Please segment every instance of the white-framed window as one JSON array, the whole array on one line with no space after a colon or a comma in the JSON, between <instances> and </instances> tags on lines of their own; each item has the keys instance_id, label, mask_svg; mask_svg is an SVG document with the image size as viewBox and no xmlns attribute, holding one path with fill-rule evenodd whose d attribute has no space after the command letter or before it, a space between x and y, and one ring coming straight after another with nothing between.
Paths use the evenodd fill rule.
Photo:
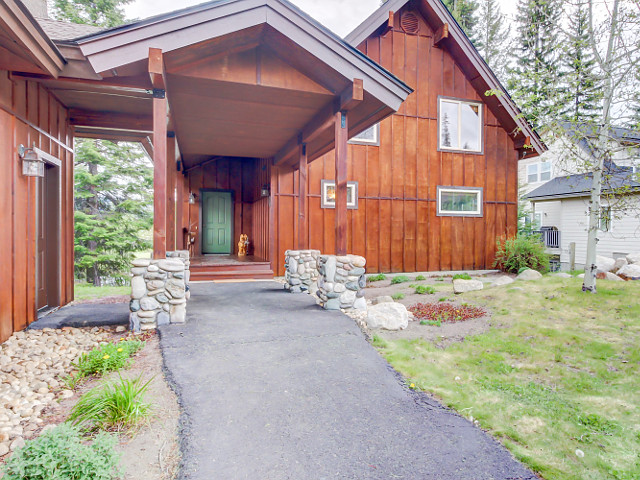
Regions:
<instances>
[{"instance_id":1,"label":"white-framed window","mask_svg":"<svg viewBox=\"0 0 640 480\"><path fill-rule=\"evenodd\" d=\"M612 222L611 207L609 206L602 206L600 210L599 225L599 229L603 232L609 232L611 229L611 220Z\"/></svg>"},{"instance_id":2,"label":"white-framed window","mask_svg":"<svg viewBox=\"0 0 640 480\"><path fill-rule=\"evenodd\" d=\"M483 137L482 133L483 119L483 106L481 103L452 99L444 97L439 97L438 110L439 150L446 150L467 152L482 153L483 149Z\"/></svg>"},{"instance_id":3,"label":"white-framed window","mask_svg":"<svg viewBox=\"0 0 640 480\"><path fill-rule=\"evenodd\" d=\"M549 181L551 179L552 173L551 162L536 162L538 163L529 164L527 167L527 183L533 183Z\"/></svg>"},{"instance_id":4,"label":"white-framed window","mask_svg":"<svg viewBox=\"0 0 640 480\"><path fill-rule=\"evenodd\" d=\"M379 138L379 124L376 124L356 135L349 140L349 143L355 144L372 145L379 146L380 143Z\"/></svg>"},{"instance_id":5,"label":"white-framed window","mask_svg":"<svg viewBox=\"0 0 640 480\"><path fill-rule=\"evenodd\" d=\"M483 216L483 189L480 187L471 187L437 186L437 216L468 216L479 217Z\"/></svg>"},{"instance_id":6,"label":"white-framed window","mask_svg":"<svg viewBox=\"0 0 640 480\"><path fill-rule=\"evenodd\" d=\"M321 182L321 190L322 194L321 199L321 208L335 208L336 189L334 180L323 180ZM347 209L358 209L358 181L352 181L347 183Z\"/></svg>"},{"instance_id":7,"label":"white-framed window","mask_svg":"<svg viewBox=\"0 0 640 480\"><path fill-rule=\"evenodd\" d=\"M528 213L525 217L525 226L534 230L539 230L542 225L542 213L536 212L538 213Z\"/></svg>"}]
</instances>

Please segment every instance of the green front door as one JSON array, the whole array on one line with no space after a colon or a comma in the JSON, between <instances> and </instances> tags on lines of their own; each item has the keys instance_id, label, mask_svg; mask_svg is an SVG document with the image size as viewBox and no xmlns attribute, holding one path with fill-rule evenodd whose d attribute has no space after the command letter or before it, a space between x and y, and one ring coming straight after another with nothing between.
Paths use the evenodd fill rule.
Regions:
<instances>
[{"instance_id":1,"label":"green front door","mask_svg":"<svg viewBox=\"0 0 640 480\"><path fill-rule=\"evenodd\" d=\"M232 201L230 192L206 191L202 193L202 252L205 254L232 254Z\"/></svg>"}]
</instances>

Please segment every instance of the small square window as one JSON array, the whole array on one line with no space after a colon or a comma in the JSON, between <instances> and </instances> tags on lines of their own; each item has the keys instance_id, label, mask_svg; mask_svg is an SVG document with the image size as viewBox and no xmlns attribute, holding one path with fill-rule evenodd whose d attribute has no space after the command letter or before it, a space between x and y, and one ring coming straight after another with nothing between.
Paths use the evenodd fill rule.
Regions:
<instances>
[{"instance_id":1,"label":"small square window","mask_svg":"<svg viewBox=\"0 0 640 480\"><path fill-rule=\"evenodd\" d=\"M437 216L472 216L479 217L483 216L482 195L483 189L472 187L451 187L437 186Z\"/></svg>"},{"instance_id":2,"label":"small square window","mask_svg":"<svg viewBox=\"0 0 640 480\"><path fill-rule=\"evenodd\" d=\"M349 140L349 143L354 144L374 145L379 146L379 124L376 124L356 135Z\"/></svg>"},{"instance_id":3,"label":"small square window","mask_svg":"<svg viewBox=\"0 0 640 480\"><path fill-rule=\"evenodd\" d=\"M602 206L600 212L599 225L599 229L604 232L609 232L611 228L611 207L607 206Z\"/></svg>"},{"instance_id":4,"label":"small square window","mask_svg":"<svg viewBox=\"0 0 640 480\"><path fill-rule=\"evenodd\" d=\"M439 149L446 150L481 153L483 149L482 146L482 104L473 102L444 98L439 98L439 117L438 121L439 127Z\"/></svg>"},{"instance_id":5,"label":"small square window","mask_svg":"<svg viewBox=\"0 0 640 480\"><path fill-rule=\"evenodd\" d=\"M549 162L541 162L540 165L540 181L549 181L551 178L551 163Z\"/></svg>"},{"instance_id":6,"label":"small square window","mask_svg":"<svg viewBox=\"0 0 640 480\"><path fill-rule=\"evenodd\" d=\"M335 208L336 189L334 180L321 180L321 186L322 193L321 204L321 208ZM358 209L358 182L347 182L347 209Z\"/></svg>"},{"instance_id":7,"label":"small square window","mask_svg":"<svg viewBox=\"0 0 640 480\"><path fill-rule=\"evenodd\" d=\"M535 164L531 164L527 166L527 179L528 183L536 183L538 180L538 165L536 162Z\"/></svg>"}]
</instances>

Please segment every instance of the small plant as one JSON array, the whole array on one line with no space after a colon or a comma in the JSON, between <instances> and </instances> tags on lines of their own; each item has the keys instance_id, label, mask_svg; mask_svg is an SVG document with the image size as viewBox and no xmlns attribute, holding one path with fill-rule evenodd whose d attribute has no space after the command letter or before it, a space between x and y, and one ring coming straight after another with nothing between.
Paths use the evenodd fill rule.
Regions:
<instances>
[{"instance_id":1,"label":"small plant","mask_svg":"<svg viewBox=\"0 0 640 480\"><path fill-rule=\"evenodd\" d=\"M441 321L439 320L422 320L420 323L420 325L431 326L441 327Z\"/></svg>"},{"instance_id":2,"label":"small plant","mask_svg":"<svg viewBox=\"0 0 640 480\"><path fill-rule=\"evenodd\" d=\"M443 277L439 277L435 280L438 282L444 282L445 280L445 278Z\"/></svg>"},{"instance_id":3,"label":"small plant","mask_svg":"<svg viewBox=\"0 0 640 480\"><path fill-rule=\"evenodd\" d=\"M470 280L472 279L470 275L467 273L459 273L461 274L457 274L453 275L453 280L461 279L464 280Z\"/></svg>"},{"instance_id":4,"label":"small plant","mask_svg":"<svg viewBox=\"0 0 640 480\"><path fill-rule=\"evenodd\" d=\"M147 418L150 414L151 404L144 402L144 395L152 379L143 384L141 376L132 380L124 379L120 375L119 381L113 382L94 388L82 396L72 410L68 420L75 426L80 426L89 431L102 430L113 430L118 431L131 429Z\"/></svg>"},{"instance_id":5,"label":"small plant","mask_svg":"<svg viewBox=\"0 0 640 480\"><path fill-rule=\"evenodd\" d=\"M540 240L539 236L535 235L521 235L516 237L497 241L497 245L496 258L493 265L506 272L513 273L518 273L525 269L529 268L544 273L549 272L549 260L550 256L546 253L544 244Z\"/></svg>"},{"instance_id":6,"label":"small plant","mask_svg":"<svg viewBox=\"0 0 640 480\"><path fill-rule=\"evenodd\" d=\"M446 297L442 297L438 299L438 302L444 302L448 301L448 298Z\"/></svg>"},{"instance_id":7,"label":"small plant","mask_svg":"<svg viewBox=\"0 0 640 480\"><path fill-rule=\"evenodd\" d=\"M393 277L391 281L391 284L397 284L409 282L411 280L405 275L400 275Z\"/></svg>"},{"instance_id":8,"label":"small plant","mask_svg":"<svg viewBox=\"0 0 640 480\"><path fill-rule=\"evenodd\" d=\"M434 287L426 285L419 285L415 287L415 293L418 294L433 294L436 292Z\"/></svg>"},{"instance_id":9,"label":"small plant","mask_svg":"<svg viewBox=\"0 0 640 480\"><path fill-rule=\"evenodd\" d=\"M401 300L405 298L405 294L401 293L395 293L390 297L395 300Z\"/></svg>"},{"instance_id":10,"label":"small plant","mask_svg":"<svg viewBox=\"0 0 640 480\"><path fill-rule=\"evenodd\" d=\"M415 280L418 281L422 281L426 280L426 277L423 275L420 275L416 276Z\"/></svg>"},{"instance_id":11,"label":"small plant","mask_svg":"<svg viewBox=\"0 0 640 480\"><path fill-rule=\"evenodd\" d=\"M484 316L486 313L482 308L473 306L458 306L451 303L447 303L427 304L419 303L407 308L418 319L426 321L432 321L444 323L454 323Z\"/></svg>"},{"instance_id":12,"label":"small plant","mask_svg":"<svg viewBox=\"0 0 640 480\"><path fill-rule=\"evenodd\" d=\"M15 451L2 468L4 480L82 479L103 480L114 480L122 478L117 464L119 459L114 447L117 443L117 437L104 432L98 434L89 442L81 436L78 429L68 424L62 424L34 439L26 442L25 446Z\"/></svg>"},{"instance_id":13,"label":"small plant","mask_svg":"<svg viewBox=\"0 0 640 480\"><path fill-rule=\"evenodd\" d=\"M108 372L119 370L127 365L130 357L144 346L144 342L137 340L127 340L114 343L105 344L95 348L87 353L83 353L74 366L77 370L77 377L80 379L90 375L103 375Z\"/></svg>"},{"instance_id":14,"label":"small plant","mask_svg":"<svg viewBox=\"0 0 640 480\"><path fill-rule=\"evenodd\" d=\"M380 274L369 276L367 279L368 282L374 282L386 280L387 276L381 273Z\"/></svg>"}]
</instances>

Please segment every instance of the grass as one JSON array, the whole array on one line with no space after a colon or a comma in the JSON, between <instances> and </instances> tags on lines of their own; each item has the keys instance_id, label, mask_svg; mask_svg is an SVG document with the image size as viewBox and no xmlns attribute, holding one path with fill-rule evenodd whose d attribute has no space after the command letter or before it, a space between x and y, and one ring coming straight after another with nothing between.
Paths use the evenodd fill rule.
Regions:
<instances>
[{"instance_id":1,"label":"grass","mask_svg":"<svg viewBox=\"0 0 640 480\"><path fill-rule=\"evenodd\" d=\"M391 296L393 300L401 300L405 298L405 294L397 292L397 293L392 294Z\"/></svg>"},{"instance_id":2,"label":"grass","mask_svg":"<svg viewBox=\"0 0 640 480\"><path fill-rule=\"evenodd\" d=\"M391 281L391 283L392 285L409 282L410 280L408 276L404 275L398 275L394 277L393 277Z\"/></svg>"},{"instance_id":3,"label":"grass","mask_svg":"<svg viewBox=\"0 0 640 480\"><path fill-rule=\"evenodd\" d=\"M427 341L401 339L389 341L374 337L373 344L379 348L390 363L419 388L435 393L444 403L477 420L524 462L547 479L578 480L614 479L627 480L640 478L640 367L640 303L637 298L640 284L632 282L619 283L599 281L597 295L580 292L581 280L546 277L544 281L528 284L524 291L506 287L464 294L464 299L493 312L492 328L485 334L468 338L462 343L454 343L444 350ZM576 449L585 453L584 457L576 455Z\"/></svg>"},{"instance_id":4,"label":"grass","mask_svg":"<svg viewBox=\"0 0 640 480\"><path fill-rule=\"evenodd\" d=\"M426 285L418 285L416 286L415 287L415 293L418 294L432 294L436 293L436 289L434 287Z\"/></svg>"},{"instance_id":5,"label":"grass","mask_svg":"<svg viewBox=\"0 0 640 480\"><path fill-rule=\"evenodd\" d=\"M368 282L374 282L386 280L387 276L381 273L380 274L369 276L367 279Z\"/></svg>"},{"instance_id":6,"label":"grass","mask_svg":"<svg viewBox=\"0 0 640 480\"><path fill-rule=\"evenodd\" d=\"M473 278L467 273L460 273L458 274L454 274L452 278L452 280L462 279L465 280L470 280Z\"/></svg>"},{"instance_id":7,"label":"grass","mask_svg":"<svg viewBox=\"0 0 640 480\"><path fill-rule=\"evenodd\" d=\"M125 340L115 343L110 343L99 346L86 353L83 353L73 365L77 371L73 375L69 375L62 380L69 389L74 389L82 379L92 375L100 375L126 367L130 361L130 357L144 346L144 342L139 340L134 339L132 340Z\"/></svg>"},{"instance_id":8,"label":"grass","mask_svg":"<svg viewBox=\"0 0 640 480\"><path fill-rule=\"evenodd\" d=\"M76 283L74 288L75 296L75 300L88 300L101 298L111 296L129 295L131 292L131 286L110 286L96 287L90 284L84 283Z\"/></svg>"}]
</instances>

